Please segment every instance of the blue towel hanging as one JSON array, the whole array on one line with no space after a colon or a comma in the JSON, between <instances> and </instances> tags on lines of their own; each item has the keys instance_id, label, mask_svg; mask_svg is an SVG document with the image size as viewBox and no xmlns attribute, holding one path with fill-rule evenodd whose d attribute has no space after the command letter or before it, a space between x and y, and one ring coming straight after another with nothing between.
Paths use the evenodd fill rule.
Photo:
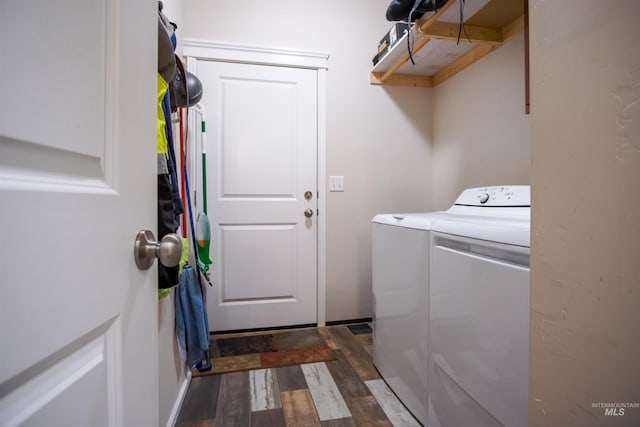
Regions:
<instances>
[{"instance_id":1,"label":"blue towel hanging","mask_svg":"<svg viewBox=\"0 0 640 427\"><path fill-rule=\"evenodd\" d=\"M204 299L198 274L189 264L183 268L175 299L176 311L176 333L182 350L186 352L186 358L190 371L196 368L200 371L207 371L211 369L211 363L209 351L209 333L208 318Z\"/></svg>"}]
</instances>

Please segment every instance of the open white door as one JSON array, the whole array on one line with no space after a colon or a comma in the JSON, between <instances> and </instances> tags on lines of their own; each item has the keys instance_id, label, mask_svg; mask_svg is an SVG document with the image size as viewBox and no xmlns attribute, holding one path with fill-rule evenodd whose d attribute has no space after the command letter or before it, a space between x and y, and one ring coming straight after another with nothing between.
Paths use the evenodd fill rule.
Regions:
<instances>
[{"instance_id":1,"label":"open white door","mask_svg":"<svg viewBox=\"0 0 640 427\"><path fill-rule=\"evenodd\" d=\"M133 258L134 240L139 229L156 230L156 79L157 1L73 0L64 2L4 0L0 4L0 56L2 60L0 132L0 240L2 244L0 252L0 425L121 426L154 426L158 425L157 304L157 268L139 272Z\"/></svg>"}]
</instances>

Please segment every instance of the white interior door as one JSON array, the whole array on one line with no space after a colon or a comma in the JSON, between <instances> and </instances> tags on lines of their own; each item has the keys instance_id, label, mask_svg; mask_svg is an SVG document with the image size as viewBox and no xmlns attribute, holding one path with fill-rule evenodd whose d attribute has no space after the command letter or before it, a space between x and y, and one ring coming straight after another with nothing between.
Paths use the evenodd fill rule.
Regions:
<instances>
[{"instance_id":1,"label":"white interior door","mask_svg":"<svg viewBox=\"0 0 640 427\"><path fill-rule=\"evenodd\" d=\"M217 331L313 323L317 321L317 97L317 71L309 69L198 60L196 72L205 87L203 100L207 113L207 170L208 210L212 226L213 289L208 298L210 328Z\"/></svg>"},{"instance_id":2,"label":"white interior door","mask_svg":"<svg viewBox=\"0 0 640 427\"><path fill-rule=\"evenodd\" d=\"M157 383L157 270L138 271L133 260L133 243L139 228L156 229L156 194L155 119L157 3L153 1L73 0L63 2L4 0L0 4L0 56L2 60L0 132L0 216L1 230L0 277L0 426L29 425L100 426L156 426L158 422Z\"/></svg>"}]
</instances>

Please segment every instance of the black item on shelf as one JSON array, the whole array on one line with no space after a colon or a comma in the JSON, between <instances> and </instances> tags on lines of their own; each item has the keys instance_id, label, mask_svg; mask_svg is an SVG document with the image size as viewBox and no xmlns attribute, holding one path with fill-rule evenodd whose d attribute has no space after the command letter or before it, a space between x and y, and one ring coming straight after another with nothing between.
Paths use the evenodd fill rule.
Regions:
<instances>
[{"instance_id":1,"label":"black item on shelf","mask_svg":"<svg viewBox=\"0 0 640 427\"><path fill-rule=\"evenodd\" d=\"M387 52L398 42L398 40L404 36L404 34L410 30L410 25L403 22L399 22L394 24L391 28L379 42L378 45L378 55L377 53L378 60L384 57Z\"/></svg>"},{"instance_id":2,"label":"black item on shelf","mask_svg":"<svg viewBox=\"0 0 640 427\"><path fill-rule=\"evenodd\" d=\"M386 14L386 19L389 21L404 21L413 22L421 17L424 13L438 10L441 7L448 1L446 0L392 0L387 9Z\"/></svg>"}]
</instances>

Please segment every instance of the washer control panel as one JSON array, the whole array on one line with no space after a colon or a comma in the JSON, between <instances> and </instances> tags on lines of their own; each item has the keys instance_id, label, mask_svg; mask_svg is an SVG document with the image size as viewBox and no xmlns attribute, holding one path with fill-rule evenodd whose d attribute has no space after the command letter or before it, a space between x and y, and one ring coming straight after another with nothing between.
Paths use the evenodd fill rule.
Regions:
<instances>
[{"instance_id":1,"label":"washer control panel","mask_svg":"<svg viewBox=\"0 0 640 427\"><path fill-rule=\"evenodd\" d=\"M456 200L455 205L474 206L509 207L526 207L530 206L530 186L526 185L515 185L511 186L498 186L471 188L464 191Z\"/></svg>"}]
</instances>

